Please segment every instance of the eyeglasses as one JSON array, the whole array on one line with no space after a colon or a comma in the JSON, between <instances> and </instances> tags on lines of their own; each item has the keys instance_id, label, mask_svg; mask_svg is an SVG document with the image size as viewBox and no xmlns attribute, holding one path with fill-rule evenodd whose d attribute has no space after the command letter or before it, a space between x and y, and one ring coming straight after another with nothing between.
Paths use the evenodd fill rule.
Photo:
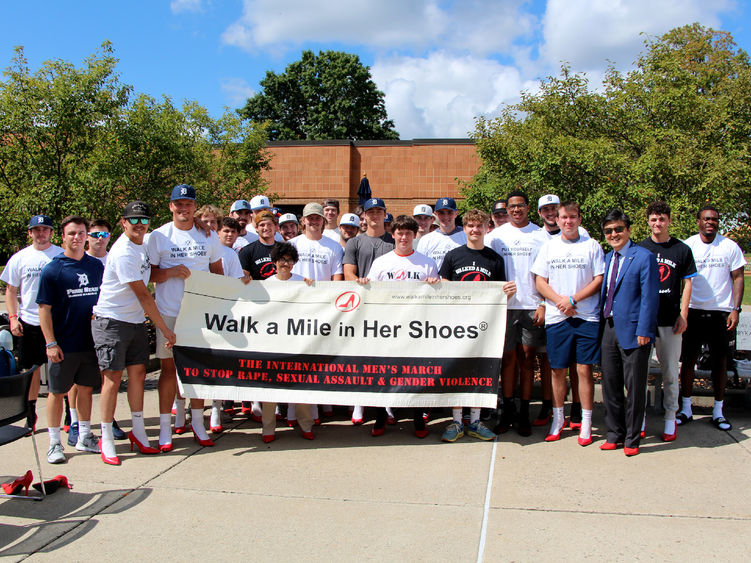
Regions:
<instances>
[{"instance_id":1,"label":"eyeglasses","mask_svg":"<svg viewBox=\"0 0 751 563\"><path fill-rule=\"evenodd\" d=\"M289 264L294 265L296 261L290 258L282 257L277 260L277 263L284 264Z\"/></svg>"},{"instance_id":2,"label":"eyeglasses","mask_svg":"<svg viewBox=\"0 0 751 563\"><path fill-rule=\"evenodd\" d=\"M626 228L625 226L620 225L615 227L609 228L604 228L603 231L606 236L611 234L614 232L619 234L624 232Z\"/></svg>"},{"instance_id":3,"label":"eyeglasses","mask_svg":"<svg viewBox=\"0 0 751 563\"><path fill-rule=\"evenodd\" d=\"M128 218L128 220L131 225L135 225L139 224L139 222L144 225L148 225L151 219L147 218Z\"/></svg>"},{"instance_id":4,"label":"eyeglasses","mask_svg":"<svg viewBox=\"0 0 751 563\"><path fill-rule=\"evenodd\" d=\"M105 239L109 237L111 233L101 231L97 231L95 232L90 232L89 231L88 236L92 238L100 238Z\"/></svg>"},{"instance_id":5,"label":"eyeglasses","mask_svg":"<svg viewBox=\"0 0 751 563\"><path fill-rule=\"evenodd\" d=\"M524 203L520 203L518 204L513 204L507 205L507 210L516 209L520 209L528 206Z\"/></svg>"}]
</instances>

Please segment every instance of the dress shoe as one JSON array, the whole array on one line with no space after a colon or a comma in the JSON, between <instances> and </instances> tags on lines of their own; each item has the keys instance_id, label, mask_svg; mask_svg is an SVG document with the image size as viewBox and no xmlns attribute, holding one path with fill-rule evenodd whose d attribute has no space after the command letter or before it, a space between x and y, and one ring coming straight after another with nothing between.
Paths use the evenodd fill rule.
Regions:
<instances>
[{"instance_id":1,"label":"dress shoe","mask_svg":"<svg viewBox=\"0 0 751 563\"><path fill-rule=\"evenodd\" d=\"M421 439L427 437L427 436L429 432L427 428L423 429L414 431L416 437Z\"/></svg>"},{"instance_id":2,"label":"dress shoe","mask_svg":"<svg viewBox=\"0 0 751 563\"><path fill-rule=\"evenodd\" d=\"M625 455L629 457L635 456L639 454L639 447L631 448L629 447L625 447L624 450Z\"/></svg>"},{"instance_id":3,"label":"dress shoe","mask_svg":"<svg viewBox=\"0 0 751 563\"><path fill-rule=\"evenodd\" d=\"M262 421L262 416L256 414L251 410L249 417L252 421L259 423L263 422Z\"/></svg>"},{"instance_id":4,"label":"dress shoe","mask_svg":"<svg viewBox=\"0 0 751 563\"><path fill-rule=\"evenodd\" d=\"M532 422L532 426L538 427L539 426L544 426L548 424L552 419L552 412L550 412L542 418L537 418Z\"/></svg>"},{"instance_id":5,"label":"dress shoe","mask_svg":"<svg viewBox=\"0 0 751 563\"><path fill-rule=\"evenodd\" d=\"M105 454L101 447L101 439L99 444L101 459L106 464L119 466L121 462L118 456L109 457L105 455Z\"/></svg>"},{"instance_id":6,"label":"dress shoe","mask_svg":"<svg viewBox=\"0 0 751 563\"><path fill-rule=\"evenodd\" d=\"M184 434L187 430L187 426L185 425L181 426L175 426L174 429L174 433L178 435Z\"/></svg>"},{"instance_id":7,"label":"dress shoe","mask_svg":"<svg viewBox=\"0 0 751 563\"><path fill-rule=\"evenodd\" d=\"M676 440L677 436L677 426L675 430L672 434L663 433L662 436L662 440L665 442L670 442Z\"/></svg>"},{"instance_id":8,"label":"dress shoe","mask_svg":"<svg viewBox=\"0 0 751 563\"><path fill-rule=\"evenodd\" d=\"M143 444L136 438L132 431L128 433L128 438L130 442L130 450L132 453L134 444L137 447L141 454L156 454L160 453L160 450Z\"/></svg>"},{"instance_id":9,"label":"dress shoe","mask_svg":"<svg viewBox=\"0 0 751 563\"><path fill-rule=\"evenodd\" d=\"M128 438L128 434L125 433L119 426L116 420L113 419L113 428L112 426L113 434L113 438L116 440L123 440Z\"/></svg>"},{"instance_id":10,"label":"dress shoe","mask_svg":"<svg viewBox=\"0 0 751 563\"><path fill-rule=\"evenodd\" d=\"M223 426L219 425L221 426L212 426L210 427L210 431L213 433L219 434L223 432Z\"/></svg>"},{"instance_id":11,"label":"dress shoe","mask_svg":"<svg viewBox=\"0 0 751 563\"><path fill-rule=\"evenodd\" d=\"M352 418L350 422L354 425L362 425L364 421L362 418Z\"/></svg>"},{"instance_id":12,"label":"dress shoe","mask_svg":"<svg viewBox=\"0 0 751 563\"><path fill-rule=\"evenodd\" d=\"M380 427L380 428L374 426L372 429L371 434L374 437L382 436L385 432L385 428L384 427Z\"/></svg>"},{"instance_id":13,"label":"dress shoe","mask_svg":"<svg viewBox=\"0 0 751 563\"><path fill-rule=\"evenodd\" d=\"M545 441L548 442L558 441L560 437L560 435L562 431L565 427L565 423L564 421L564 425L559 429L557 433L554 434L549 432L548 433L545 438Z\"/></svg>"},{"instance_id":14,"label":"dress shoe","mask_svg":"<svg viewBox=\"0 0 751 563\"><path fill-rule=\"evenodd\" d=\"M640 433L640 438L645 438L646 436L646 434L645 430L641 430Z\"/></svg>"},{"instance_id":15,"label":"dress shoe","mask_svg":"<svg viewBox=\"0 0 751 563\"><path fill-rule=\"evenodd\" d=\"M600 449L606 451L616 450L618 448L618 444L616 443L609 442L605 442L599 446Z\"/></svg>"},{"instance_id":16,"label":"dress shoe","mask_svg":"<svg viewBox=\"0 0 751 563\"><path fill-rule=\"evenodd\" d=\"M191 425L191 430L193 433L194 440L199 443L199 445L203 446L208 447L214 446L215 444L210 438L208 439L200 439Z\"/></svg>"},{"instance_id":17,"label":"dress shoe","mask_svg":"<svg viewBox=\"0 0 751 563\"><path fill-rule=\"evenodd\" d=\"M288 419L287 422L287 426L289 427L293 427L297 426L298 423L296 419Z\"/></svg>"},{"instance_id":18,"label":"dress shoe","mask_svg":"<svg viewBox=\"0 0 751 563\"><path fill-rule=\"evenodd\" d=\"M387 424L390 425L394 425L396 424L396 420L394 416L387 416L386 421Z\"/></svg>"},{"instance_id":19,"label":"dress shoe","mask_svg":"<svg viewBox=\"0 0 751 563\"><path fill-rule=\"evenodd\" d=\"M273 434L271 435L262 435L262 441L265 443L269 443L275 440L275 435Z\"/></svg>"},{"instance_id":20,"label":"dress shoe","mask_svg":"<svg viewBox=\"0 0 751 563\"><path fill-rule=\"evenodd\" d=\"M70 484L66 476L62 475L58 475L49 480L45 480L43 483L39 482L32 485L36 490L45 494L51 494L62 488L73 489L72 484Z\"/></svg>"},{"instance_id":21,"label":"dress shoe","mask_svg":"<svg viewBox=\"0 0 751 563\"><path fill-rule=\"evenodd\" d=\"M321 419L319 418L315 418L313 422L314 426L320 426L321 424Z\"/></svg>"},{"instance_id":22,"label":"dress shoe","mask_svg":"<svg viewBox=\"0 0 751 563\"><path fill-rule=\"evenodd\" d=\"M311 431L305 432L307 431L301 431L301 434L304 439L310 440L314 440L315 438L315 434Z\"/></svg>"},{"instance_id":23,"label":"dress shoe","mask_svg":"<svg viewBox=\"0 0 751 563\"><path fill-rule=\"evenodd\" d=\"M3 483L2 488L3 492L8 495L19 495L21 491L25 489L25 495L28 496L28 490L34 477L30 469L25 474L25 475L16 479L10 483Z\"/></svg>"},{"instance_id":24,"label":"dress shoe","mask_svg":"<svg viewBox=\"0 0 751 563\"><path fill-rule=\"evenodd\" d=\"M165 444L161 444L159 445L159 449L162 453L166 453L172 451L173 447L173 446L172 442Z\"/></svg>"},{"instance_id":25,"label":"dress shoe","mask_svg":"<svg viewBox=\"0 0 751 563\"><path fill-rule=\"evenodd\" d=\"M581 429L582 423L581 421L576 422L572 420L569 420L568 429L572 430L572 431Z\"/></svg>"},{"instance_id":26,"label":"dress shoe","mask_svg":"<svg viewBox=\"0 0 751 563\"><path fill-rule=\"evenodd\" d=\"M581 435L578 439L578 444L581 446L586 446L590 445L593 441L591 436L588 438L582 438Z\"/></svg>"}]
</instances>

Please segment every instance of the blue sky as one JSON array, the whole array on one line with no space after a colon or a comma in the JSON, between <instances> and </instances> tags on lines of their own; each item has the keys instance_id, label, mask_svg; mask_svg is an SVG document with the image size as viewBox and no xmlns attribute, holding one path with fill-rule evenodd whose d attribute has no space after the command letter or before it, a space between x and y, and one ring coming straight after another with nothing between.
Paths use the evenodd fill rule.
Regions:
<instances>
[{"instance_id":1,"label":"blue sky","mask_svg":"<svg viewBox=\"0 0 751 563\"><path fill-rule=\"evenodd\" d=\"M593 83L599 82L608 60L627 70L643 48L644 32L655 37L674 27L694 22L731 32L739 46L751 52L751 11L746 0L347 0L132 0L128 2L6 0L0 4L0 63L7 68L16 45L22 45L33 70L47 59L60 58L78 65L106 39L114 44L121 80L154 97L168 95L175 101L196 100L217 117L225 106L237 108L256 91L267 70L282 72L287 64L299 59L302 49L322 50L331 49L357 53L370 68L377 85L386 95L387 109L403 139L468 136L476 115L495 115L503 104L517 102L520 90L535 90L540 78L556 73L563 59L577 71L587 72Z\"/></svg>"}]
</instances>

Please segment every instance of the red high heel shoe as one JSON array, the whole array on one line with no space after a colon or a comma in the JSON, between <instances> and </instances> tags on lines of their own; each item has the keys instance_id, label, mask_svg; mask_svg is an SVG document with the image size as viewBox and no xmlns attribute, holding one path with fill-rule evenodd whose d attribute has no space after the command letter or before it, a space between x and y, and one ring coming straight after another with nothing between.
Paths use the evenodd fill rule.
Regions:
<instances>
[{"instance_id":1,"label":"red high heel shoe","mask_svg":"<svg viewBox=\"0 0 751 563\"><path fill-rule=\"evenodd\" d=\"M102 447L101 438L99 442L100 453L102 461L106 464L119 466L121 462L118 456L109 457L105 455Z\"/></svg>"},{"instance_id":2,"label":"red high heel shoe","mask_svg":"<svg viewBox=\"0 0 751 563\"><path fill-rule=\"evenodd\" d=\"M178 435L180 435L186 432L187 430L187 425L182 425L184 426L175 426L174 429L174 433Z\"/></svg>"},{"instance_id":3,"label":"red high heel shoe","mask_svg":"<svg viewBox=\"0 0 751 563\"><path fill-rule=\"evenodd\" d=\"M557 441L560 439L560 435L562 431L566 426L565 422L564 420L564 425L560 428L556 434L548 433L545 438L546 443L547 442Z\"/></svg>"},{"instance_id":4,"label":"red high heel shoe","mask_svg":"<svg viewBox=\"0 0 751 563\"><path fill-rule=\"evenodd\" d=\"M199 445L203 446L208 447L214 446L215 444L210 438L206 440L199 438L191 424L191 430L193 433L194 440L199 443Z\"/></svg>"},{"instance_id":5,"label":"red high heel shoe","mask_svg":"<svg viewBox=\"0 0 751 563\"><path fill-rule=\"evenodd\" d=\"M172 451L173 447L173 445L171 441L170 443L164 444L160 444L159 447L160 452L165 453Z\"/></svg>"},{"instance_id":6,"label":"red high heel shoe","mask_svg":"<svg viewBox=\"0 0 751 563\"><path fill-rule=\"evenodd\" d=\"M28 490L33 478L32 470L28 470L24 476L16 479L11 483L3 483L2 488L5 494L10 495L19 495L22 489L25 489L25 496L28 496Z\"/></svg>"},{"instance_id":7,"label":"red high heel shoe","mask_svg":"<svg viewBox=\"0 0 751 563\"><path fill-rule=\"evenodd\" d=\"M51 494L62 488L72 489L74 487L69 482L66 476L62 475L58 475L51 479L44 481L44 490L45 494ZM33 483L33 488L40 492L43 492L42 487L42 482L38 483Z\"/></svg>"},{"instance_id":8,"label":"red high heel shoe","mask_svg":"<svg viewBox=\"0 0 751 563\"><path fill-rule=\"evenodd\" d=\"M211 426L210 429L211 432L214 433L218 434L223 432L224 431L223 426L219 425L221 426Z\"/></svg>"},{"instance_id":9,"label":"red high heel shoe","mask_svg":"<svg viewBox=\"0 0 751 563\"><path fill-rule=\"evenodd\" d=\"M161 453L159 449L148 446L143 445L135 436L131 430L128 434L128 438L130 442L130 450L132 453L134 444L136 445L139 450L141 454L156 454Z\"/></svg>"}]
</instances>

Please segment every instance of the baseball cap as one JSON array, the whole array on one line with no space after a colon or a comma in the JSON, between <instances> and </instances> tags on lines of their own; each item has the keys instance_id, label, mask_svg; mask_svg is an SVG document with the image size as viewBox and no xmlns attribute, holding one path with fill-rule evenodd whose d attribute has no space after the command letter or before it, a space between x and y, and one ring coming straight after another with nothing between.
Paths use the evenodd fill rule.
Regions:
<instances>
[{"instance_id":1,"label":"baseball cap","mask_svg":"<svg viewBox=\"0 0 751 563\"><path fill-rule=\"evenodd\" d=\"M360 222L359 218L356 214L350 213L344 213L340 218L339 225L348 225L356 227L360 227Z\"/></svg>"},{"instance_id":2,"label":"baseball cap","mask_svg":"<svg viewBox=\"0 0 751 563\"><path fill-rule=\"evenodd\" d=\"M269 211L277 217L279 217L281 214L281 209L276 207L271 207L270 206Z\"/></svg>"},{"instance_id":3,"label":"baseball cap","mask_svg":"<svg viewBox=\"0 0 751 563\"><path fill-rule=\"evenodd\" d=\"M45 227L54 228L53 221L49 216L43 215L36 215L31 218L29 222L28 229L31 229L35 227Z\"/></svg>"},{"instance_id":4,"label":"baseball cap","mask_svg":"<svg viewBox=\"0 0 751 563\"><path fill-rule=\"evenodd\" d=\"M150 211L148 205L144 202L139 200L135 200L130 202L126 205L122 214L122 218L150 218Z\"/></svg>"},{"instance_id":5,"label":"baseball cap","mask_svg":"<svg viewBox=\"0 0 751 563\"><path fill-rule=\"evenodd\" d=\"M303 217L307 217L314 214L318 215L325 218L322 205L320 203L313 202L306 204L303 210Z\"/></svg>"},{"instance_id":6,"label":"baseball cap","mask_svg":"<svg viewBox=\"0 0 751 563\"><path fill-rule=\"evenodd\" d=\"M287 213L282 215L279 219L279 225L289 222L299 223L297 217L292 213Z\"/></svg>"},{"instance_id":7,"label":"baseball cap","mask_svg":"<svg viewBox=\"0 0 751 563\"><path fill-rule=\"evenodd\" d=\"M185 184L181 184L174 187L171 194L170 201L185 199L196 200L196 194L195 190L191 185Z\"/></svg>"},{"instance_id":8,"label":"baseball cap","mask_svg":"<svg viewBox=\"0 0 751 563\"><path fill-rule=\"evenodd\" d=\"M242 210L246 210L250 211L251 207L248 201L243 199L241 199L233 202L230 208L230 212L234 212Z\"/></svg>"},{"instance_id":9,"label":"baseball cap","mask_svg":"<svg viewBox=\"0 0 751 563\"><path fill-rule=\"evenodd\" d=\"M539 198L538 203L538 210L544 206L553 204L560 205L560 200L558 196L553 194L543 195L543 196Z\"/></svg>"},{"instance_id":10,"label":"baseball cap","mask_svg":"<svg viewBox=\"0 0 751 563\"><path fill-rule=\"evenodd\" d=\"M457 210L456 201L452 198L447 198L441 198L437 200L435 207L436 212L440 210L447 209L455 211Z\"/></svg>"},{"instance_id":11,"label":"baseball cap","mask_svg":"<svg viewBox=\"0 0 751 563\"><path fill-rule=\"evenodd\" d=\"M384 201L380 198L373 198L366 200L363 206L363 210L366 211L373 208L380 208L385 210L386 208Z\"/></svg>"},{"instance_id":12,"label":"baseball cap","mask_svg":"<svg viewBox=\"0 0 751 563\"><path fill-rule=\"evenodd\" d=\"M415 206L413 212L413 216L432 216L433 214L432 209L429 205L425 204L420 204Z\"/></svg>"},{"instance_id":13,"label":"baseball cap","mask_svg":"<svg viewBox=\"0 0 751 563\"><path fill-rule=\"evenodd\" d=\"M270 203L268 197L261 195L257 195L252 198L250 202L250 207L252 211L258 211L258 210L270 208Z\"/></svg>"},{"instance_id":14,"label":"baseball cap","mask_svg":"<svg viewBox=\"0 0 751 563\"><path fill-rule=\"evenodd\" d=\"M394 218L392 214L391 213L387 213L385 219L384 218L384 223L389 223L393 222Z\"/></svg>"},{"instance_id":15,"label":"baseball cap","mask_svg":"<svg viewBox=\"0 0 751 563\"><path fill-rule=\"evenodd\" d=\"M508 214L507 210L505 206L507 202L503 199L498 199L493 205L491 213L495 213Z\"/></svg>"}]
</instances>

